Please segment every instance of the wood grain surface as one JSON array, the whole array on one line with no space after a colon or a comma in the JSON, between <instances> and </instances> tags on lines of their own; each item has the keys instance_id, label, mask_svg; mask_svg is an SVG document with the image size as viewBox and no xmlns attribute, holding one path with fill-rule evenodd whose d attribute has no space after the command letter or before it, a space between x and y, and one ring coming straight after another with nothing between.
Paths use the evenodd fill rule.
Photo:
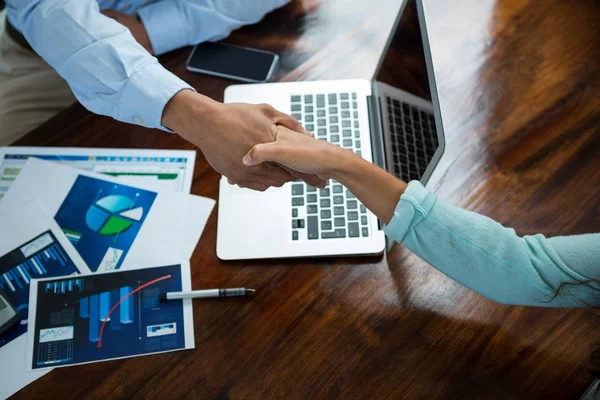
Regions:
<instances>
[{"instance_id":1,"label":"wood grain surface","mask_svg":"<svg viewBox=\"0 0 600 400\"><path fill-rule=\"evenodd\" d=\"M199 301L194 304L196 350L58 369L19 392L14 399L88 398L107 399L159 398L220 399L313 399L330 398L379 399L576 399L593 380L587 371L589 352L600 340L600 318L590 309L549 309L506 306L485 299L448 278L398 244L386 257L235 262L220 262L215 253L217 218L214 212L192 258L194 288L246 286L259 290L254 300ZM427 186L448 202L489 216L523 234L568 235L600 231L600 3L596 0L501 0L424 1L446 135L446 152ZM278 52L283 58L278 80L308 80L332 78L370 78L401 0L297 0L267 16L261 23L236 31L228 41ZM76 104L17 142L21 145L83 146L192 149L191 145L174 135L122 123L89 113ZM167 54L160 61L203 93L221 101L224 88L233 82L185 72L184 63L190 48ZM193 185L194 194L217 198L219 176L198 153Z\"/></svg>"}]
</instances>

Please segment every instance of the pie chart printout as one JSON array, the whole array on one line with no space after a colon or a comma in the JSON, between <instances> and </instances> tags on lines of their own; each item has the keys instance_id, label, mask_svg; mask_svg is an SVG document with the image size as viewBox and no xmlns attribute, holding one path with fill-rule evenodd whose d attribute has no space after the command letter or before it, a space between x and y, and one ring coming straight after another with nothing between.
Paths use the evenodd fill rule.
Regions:
<instances>
[{"instance_id":1,"label":"pie chart printout","mask_svg":"<svg viewBox=\"0 0 600 400\"><path fill-rule=\"evenodd\" d=\"M156 197L156 193L81 175L79 175L57 213L55 217L56 221L92 271L105 271L117 269L121 266L139 231Z\"/></svg>"}]
</instances>

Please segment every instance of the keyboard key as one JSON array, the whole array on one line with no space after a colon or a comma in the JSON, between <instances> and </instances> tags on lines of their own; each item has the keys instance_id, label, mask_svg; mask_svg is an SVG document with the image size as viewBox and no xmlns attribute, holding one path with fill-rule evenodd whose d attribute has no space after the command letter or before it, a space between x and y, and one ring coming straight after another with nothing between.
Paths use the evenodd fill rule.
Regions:
<instances>
[{"instance_id":1,"label":"keyboard key","mask_svg":"<svg viewBox=\"0 0 600 400\"><path fill-rule=\"evenodd\" d=\"M319 109L318 111L317 109L317 117L325 117L326 113L327 112L323 109Z\"/></svg>"},{"instance_id":2,"label":"keyboard key","mask_svg":"<svg viewBox=\"0 0 600 400\"><path fill-rule=\"evenodd\" d=\"M313 95L305 95L304 98L304 102L307 104L312 104L313 102Z\"/></svg>"},{"instance_id":3,"label":"keyboard key","mask_svg":"<svg viewBox=\"0 0 600 400\"><path fill-rule=\"evenodd\" d=\"M335 144L335 143L339 143L340 137L339 139L339 135L332 135L331 138L331 142Z\"/></svg>"},{"instance_id":4,"label":"keyboard key","mask_svg":"<svg viewBox=\"0 0 600 400\"><path fill-rule=\"evenodd\" d=\"M299 95L295 95L291 96L291 101L294 102L300 102L301 100L301 96Z\"/></svg>"},{"instance_id":5,"label":"keyboard key","mask_svg":"<svg viewBox=\"0 0 600 400\"><path fill-rule=\"evenodd\" d=\"M320 203L321 207L326 208L330 207L331 205L331 201L328 199L321 199Z\"/></svg>"},{"instance_id":6,"label":"keyboard key","mask_svg":"<svg viewBox=\"0 0 600 400\"><path fill-rule=\"evenodd\" d=\"M343 146L347 148L352 148L353 143L352 139L344 139L343 142Z\"/></svg>"},{"instance_id":7,"label":"keyboard key","mask_svg":"<svg viewBox=\"0 0 600 400\"><path fill-rule=\"evenodd\" d=\"M342 136L345 137L351 137L352 135L352 131L349 129L343 129L342 132Z\"/></svg>"},{"instance_id":8,"label":"keyboard key","mask_svg":"<svg viewBox=\"0 0 600 400\"><path fill-rule=\"evenodd\" d=\"M302 114L298 113L294 113L293 115L292 113L292 118L293 116L296 120L300 121L302 118Z\"/></svg>"},{"instance_id":9,"label":"keyboard key","mask_svg":"<svg viewBox=\"0 0 600 400\"><path fill-rule=\"evenodd\" d=\"M341 116L343 118L350 118L350 111L342 111Z\"/></svg>"},{"instance_id":10,"label":"keyboard key","mask_svg":"<svg viewBox=\"0 0 600 400\"><path fill-rule=\"evenodd\" d=\"M361 204L360 209L361 213L366 213L366 208L365 206Z\"/></svg>"},{"instance_id":11,"label":"keyboard key","mask_svg":"<svg viewBox=\"0 0 600 400\"><path fill-rule=\"evenodd\" d=\"M356 121L358 120L354 121L354 128L357 129L361 126L360 125L358 121Z\"/></svg>"},{"instance_id":12,"label":"keyboard key","mask_svg":"<svg viewBox=\"0 0 600 400\"><path fill-rule=\"evenodd\" d=\"M357 103L355 100L352 104L352 107L355 109L357 109Z\"/></svg>"},{"instance_id":13,"label":"keyboard key","mask_svg":"<svg viewBox=\"0 0 600 400\"><path fill-rule=\"evenodd\" d=\"M307 197L307 202L310 203L316 203L317 201L317 195L315 194L308 194Z\"/></svg>"},{"instance_id":14,"label":"keyboard key","mask_svg":"<svg viewBox=\"0 0 600 400\"><path fill-rule=\"evenodd\" d=\"M343 100L348 100L349 96L348 93L341 93L340 95L340 99Z\"/></svg>"},{"instance_id":15,"label":"keyboard key","mask_svg":"<svg viewBox=\"0 0 600 400\"><path fill-rule=\"evenodd\" d=\"M337 95L334 93L328 95L328 102L330 105L334 105L337 104Z\"/></svg>"},{"instance_id":16,"label":"keyboard key","mask_svg":"<svg viewBox=\"0 0 600 400\"><path fill-rule=\"evenodd\" d=\"M337 114L338 112L338 111L337 107L330 107L329 110L329 114Z\"/></svg>"},{"instance_id":17,"label":"keyboard key","mask_svg":"<svg viewBox=\"0 0 600 400\"><path fill-rule=\"evenodd\" d=\"M346 191L346 198L349 199L354 199L357 197L353 195L351 191L347 190Z\"/></svg>"},{"instance_id":18,"label":"keyboard key","mask_svg":"<svg viewBox=\"0 0 600 400\"><path fill-rule=\"evenodd\" d=\"M305 112L308 113L312 113L314 112L314 108L311 104L311 106L305 106Z\"/></svg>"},{"instance_id":19,"label":"keyboard key","mask_svg":"<svg viewBox=\"0 0 600 400\"><path fill-rule=\"evenodd\" d=\"M363 227L362 230L362 235L363 237L367 237L369 235L368 230L368 228L367 227Z\"/></svg>"},{"instance_id":20,"label":"keyboard key","mask_svg":"<svg viewBox=\"0 0 600 400\"><path fill-rule=\"evenodd\" d=\"M295 184L293 185L292 186L292 195L303 195L304 193L304 185L302 184Z\"/></svg>"},{"instance_id":21,"label":"keyboard key","mask_svg":"<svg viewBox=\"0 0 600 400\"><path fill-rule=\"evenodd\" d=\"M366 215L362 215L361 218L361 223L362 225L366 225L368 222L367 216Z\"/></svg>"},{"instance_id":22,"label":"keyboard key","mask_svg":"<svg viewBox=\"0 0 600 400\"><path fill-rule=\"evenodd\" d=\"M313 131L314 133L314 125L312 124L309 124L305 125L306 130L312 133Z\"/></svg>"},{"instance_id":23,"label":"keyboard key","mask_svg":"<svg viewBox=\"0 0 600 400\"><path fill-rule=\"evenodd\" d=\"M313 122L314 120L314 116L312 115L306 115L305 120L305 122Z\"/></svg>"},{"instance_id":24,"label":"keyboard key","mask_svg":"<svg viewBox=\"0 0 600 400\"><path fill-rule=\"evenodd\" d=\"M341 106L340 104L342 110L346 109L350 109L348 108L350 107L349 102L345 101L346 102L341 102Z\"/></svg>"},{"instance_id":25,"label":"keyboard key","mask_svg":"<svg viewBox=\"0 0 600 400\"><path fill-rule=\"evenodd\" d=\"M349 237L358 237L360 236L359 225L358 223L349 223L348 225L348 229Z\"/></svg>"},{"instance_id":26,"label":"keyboard key","mask_svg":"<svg viewBox=\"0 0 600 400\"><path fill-rule=\"evenodd\" d=\"M351 126L351 121L349 120L343 120L342 123L342 128L350 128Z\"/></svg>"},{"instance_id":27,"label":"keyboard key","mask_svg":"<svg viewBox=\"0 0 600 400\"><path fill-rule=\"evenodd\" d=\"M331 210L327 209L325 210L321 210L321 212L320 214L322 219L327 219L331 218Z\"/></svg>"},{"instance_id":28,"label":"keyboard key","mask_svg":"<svg viewBox=\"0 0 600 400\"><path fill-rule=\"evenodd\" d=\"M300 197L293 197L292 200L292 206L303 206L304 204L304 198Z\"/></svg>"},{"instance_id":29,"label":"keyboard key","mask_svg":"<svg viewBox=\"0 0 600 400\"><path fill-rule=\"evenodd\" d=\"M337 124L339 121L337 116L331 116L329 120L330 124Z\"/></svg>"},{"instance_id":30,"label":"keyboard key","mask_svg":"<svg viewBox=\"0 0 600 400\"><path fill-rule=\"evenodd\" d=\"M326 197L330 196L330 190L329 188L319 189L319 195L322 197Z\"/></svg>"},{"instance_id":31,"label":"keyboard key","mask_svg":"<svg viewBox=\"0 0 600 400\"><path fill-rule=\"evenodd\" d=\"M360 141L356 141L355 146L358 150L359 149L361 148L361 143Z\"/></svg>"},{"instance_id":32,"label":"keyboard key","mask_svg":"<svg viewBox=\"0 0 600 400\"><path fill-rule=\"evenodd\" d=\"M299 104L292 104L291 109L292 112L296 112L301 111L301 105Z\"/></svg>"},{"instance_id":33,"label":"keyboard key","mask_svg":"<svg viewBox=\"0 0 600 400\"><path fill-rule=\"evenodd\" d=\"M357 150L356 153L358 156L362 156L362 152L359 150Z\"/></svg>"},{"instance_id":34,"label":"keyboard key","mask_svg":"<svg viewBox=\"0 0 600 400\"><path fill-rule=\"evenodd\" d=\"M349 222L350 221L357 221L358 219L358 212L354 211L351 211L347 214Z\"/></svg>"},{"instance_id":35,"label":"keyboard key","mask_svg":"<svg viewBox=\"0 0 600 400\"><path fill-rule=\"evenodd\" d=\"M339 216L339 215L343 215L345 214L345 210L344 207L338 206L336 207L334 207L334 215Z\"/></svg>"},{"instance_id":36,"label":"keyboard key","mask_svg":"<svg viewBox=\"0 0 600 400\"><path fill-rule=\"evenodd\" d=\"M343 196L334 196L333 199L333 203L336 205L343 204L344 201Z\"/></svg>"},{"instance_id":37,"label":"keyboard key","mask_svg":"<svg viewBox=\"0 0 600 400\"><path fill-rule=\"evenodd\" d=\"M352 93L352 98L354 101L357 97L356 93Z\"/></svg>"},{"instance_id":38,"label":"keyboard key","mask_svg":"<svg viewBox=\"0 0 600 400\"><path fill-rule=\"evenodd\" d=\"M298 210L297 208L293 208L292 211L292 217L295 218L298 216Z\"/></svg>"},{"instance_id":39,"label":"keyboard key","mask_svg":"<svg viewBox=\"0 0 600 400\"><path fill-rule=\"evenodd\" d=\"M309 193L313 193L317 191L317 188L313 186L307 186L307 192Z\"/></svg>"},{"instance_id":40,"label":"keyboard key","mask_svg":"<svg viewBox=\"0 0 600 400\"><path fill-rule=\"evenodd\" d=\"M317 126L322 127L322 126L326 126L326 120L324 119L318 119L317 122Z\"/></svg>"},{"instance_id":41,"label":"keyboard key","mask_svg":"<svg viewBox=\"0 0 600 400\"><path fill-rule=\"evenodd\" d=\"M337 185L333 185L333 193L342 193L343 191L343 186L339 184L335 184Z\"/></svg>"},{"instance_id":42,"label":"keyboard key","mask_svg":"<svg viewBox=\"0 0 600 400\"><path fill-rule=\"evenodd\" d=\"M304 228L304 220L298 219L294 219L292 222L292 228L295 229L300 228Z\"/></svg>"},{"instance_id":43,"label":"keyboard key","mask_svg":"<svg viewBox=\"0 0 600 400\"><path fill-rule=\"evenodd\" d=\"M346 237L346 230L344 229L336 229L335 232L335 237L338 238L342 238Z\"/></svg>"},{"instance_id":44,"label":"keyboard key","mask_svg":"<svg viewBox=\"0 0 600 400\"><path fill-rule=\"evenodd\" d=\"M318 210L318 208L316 204L310 204L308 205L307 206L307 214L317 214Z\"/></svg>"},{"instance_id":45,"label":"keyboard key","mask_svg":"<svg viewBox=\"0 0 600 400\"><path fill-rule=\"evenodd\" d=\"M355 138L360 138L360 131L356 130L355 131Z\"/></svg>"},{"instance_id":46,"label":"keyboard key","mask_svg":"<svg viewBox=\"0 0 600 400\"><path fill-rule=\"evenodd\" d=\"M318 239L319 235L318 218L317 216L308 216L307 221L307 238L311 240Z\"/></svg>"},{"instance_id":47,"label":"keyboard key","mask_svg":"<svg viewBox=\"0 0 600 400\"><path fill-rule=\"evenodd\" d=\"M357 200L348 200L346 204L348 209L350 210L354 210L358 209L358 205Z\"/></svg>"},{"instance_id":48,"label":"keyboard key","mask_svg":"<svg viewBox=\"0 0 600 400\"><path fill-rule=\"evenodd\" d=\"M358 111L353 111L353 115L354 119L358 119Z\"/></svg>"},{"instance_id":49,"label":"keyboard key","mask_svg":"<svg viewBox=\"0 0 600 400\"><path fill-rule=\"evenodd\" d=\"M336 227L345 226L345 222L346 224L345 218L341 217L336 217L338 218L334 218L334 224Z\"/></svg>"},{"instance_id":50,"label":"keyboard key","mask_svg":"<svg viewBox=\"0 0 600 400\"><path fill-rule=\"evenodd\" d=\"M325 107L325 96L322 94L320 94L316 96L317 103L317 107Z\"/></svg>"},{"instance_id":51,"label":"keyboard key","mask_svg":"<svg viewBox=\"0 0 600 400\"><path fill-rule=\"evenodd\" d=\"M292 240L298 240L299 237L298 232L299 231L293 231L292 234Z\"/></svg>"},{"instance_id":52,"label":"keyboard key","mask_svg":"<svg viewBox=\"0 0 600 400\"><path fill-rule=\"evenodd\" d=\"M320 136L327 135L327 130L324 128L319 128L317 132L318 135Z\"/></svg>"},{"instance_id":53,"label":"keyboard key","mask_svg":"<svg viewBox=\"0 0 600 400\"><path fill-rule=\"evenodd\" d=\"M331 221L322 221L321 224L321 230L330 230L332 229L332 225Z\"/></svg>"},{"instance_id":54,"label":"keyboard key","mask_svg":"<svg viewBox=\"0 0 600 400\"><path fill-rule=\"evenodd\" d=\"M339 126L337 125L334 125L330 126L330 133L339 133Z\"/></svg>"}]
</instances>

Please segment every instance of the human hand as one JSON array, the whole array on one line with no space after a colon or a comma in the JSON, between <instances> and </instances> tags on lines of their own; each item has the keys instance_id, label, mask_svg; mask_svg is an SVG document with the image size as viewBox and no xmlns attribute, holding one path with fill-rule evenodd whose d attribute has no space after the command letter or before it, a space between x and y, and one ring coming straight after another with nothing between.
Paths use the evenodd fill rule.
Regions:
<instances>
[{"instance_id":1,"label":"human hand","mask_svg":"<svg viewBox=\"0 0 600 400\"><path fill-rule=\"evenodd\" d=\"M300 134L281 125L277 127L276 141L269 143L256 144L244 157L242 162L248 166L257 166L264 162L272 162L303 173L315 175L324 180L332 178L336 170L342 169L346 161L358 156L351 152L325 141L318 140L310 136Z\"/></svg>"},{"instance_id":2,"label":"human hand","mask_svg":"<svg viewBox=\"0 0 600 400\"><path fill-rule=\"evenodd\" d=\"M101 11L101 13L108 17L113 19L120 23L129 29L136 41L146 49L149 53L154 54L150 40L146 30L143 24L137 17L122 13L119 12L113 9L106 9Z\"/></svg>"},{"instance_id":3,"label":"human hand","mask_svg":"<svg viewBox=\"0 0 600 400\"><path fill-rule=\"evenodd\" d=\"M215 170L227 177L230 183L256 190L263 191L272 186L279 187L289 181L300 179L313 186L324 187L326 183L313 175L299 173L290 169L286 170L271 163L248 167L242 163L243 156L256 144L270 142L276 140L277 126L279 124L295 130L298 135L309 137L297 120L286 114L279 112L267 105L255 105L238 103L230 104L220 103L190 90L183 90L173 97L164 109L162 121L163 125L173 130L192 143L199 147L208 161Z\"/></svg>"}]
</instances>

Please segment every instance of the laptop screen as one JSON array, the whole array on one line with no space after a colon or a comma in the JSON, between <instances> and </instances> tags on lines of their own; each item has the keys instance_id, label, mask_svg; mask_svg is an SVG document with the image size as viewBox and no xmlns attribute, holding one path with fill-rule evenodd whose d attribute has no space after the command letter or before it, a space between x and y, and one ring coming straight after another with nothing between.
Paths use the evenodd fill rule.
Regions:
<instances>
[{"instance_id":1,"label":"laptop screen","mask_svg":"<svg viewBox=\"0 0 600 400\"><path fill-rule=\"evenodd\" d=\"M443 131L436 124L434 112L434 103L437 104L437 96L432 92L430 84L434 82L433 77L429 75L433 68L428 68L428 64L431 60L429 49L424 46L422 35L426 32L420 25L420 21L415 0L407 0L402 10L376 74L377 87L381 109L386 163L389 171L405 181L418 180L425 183L442 153L438 150L443 139L438 133Z\"/></svg>"}]
</instances>

